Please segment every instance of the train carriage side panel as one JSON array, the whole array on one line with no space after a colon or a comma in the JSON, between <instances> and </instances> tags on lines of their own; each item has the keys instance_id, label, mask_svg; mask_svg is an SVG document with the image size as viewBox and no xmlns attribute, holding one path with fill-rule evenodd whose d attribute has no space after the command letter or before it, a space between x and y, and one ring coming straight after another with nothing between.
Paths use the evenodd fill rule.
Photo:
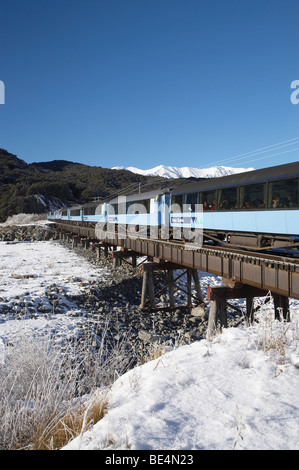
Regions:
<instances>
[{"instance_id":1,"label":"train carriage side panel","mask_svg":"<svg viewBox=\"0 0 299 470\"><path fill-rule=\"evenodd\" d=\"M269 234L292 235L299 235L299 207L298 210L277 210L253 211L213 212L204 213L203 220L203 226L204 230L226 231L229 232L235 231L244 232L252 232L258 234Z\"/></svg>"},{"instance_id":2,"label":"train carriage side panel","mask_svg":"<svg viewBox=\"0 0 299 470\"><path fill-rule=\"evenodd\" d=\"M97 203L87 204L83 206L83 221L93 223L99 223L104 224L107 222L108 218L108 203L106 202L104 203Z\"/></svg>"},{"instance_id":3,"label":"train carriage side panel","mask_svg":"<svg viewBox=\"0 0 299 470\"><path fill-rule=\"evenodd\" d=\"M75 207L71 207L69 210L69 220L71 221L82 222L83 218L83 210L82 206L77 206Z\"/></svg>"}]
</instances>

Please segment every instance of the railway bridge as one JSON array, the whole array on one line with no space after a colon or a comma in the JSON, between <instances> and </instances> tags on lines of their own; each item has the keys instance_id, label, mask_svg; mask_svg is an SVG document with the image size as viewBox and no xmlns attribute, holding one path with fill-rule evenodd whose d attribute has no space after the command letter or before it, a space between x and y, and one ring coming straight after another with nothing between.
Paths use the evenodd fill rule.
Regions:
<instances>
[{"instance_id":1,"label":"railway bridge","mask_svg":"<svg viewBox=\"0 0 299 470\"><path fill-rule=\"evenodd\" d=\"M299 299L299 262L296 258L274 255L267 253L243 250L218 246L204 245L195 249L191 244L137 237L137 234L119 238L117 234L101 233L94 228L62 222L58 222L54 227L59 237L70 239L74 247L79 241L87 246L92 243L96 250L97 258L103 253L107 256L110 249L115 267L125 259L131 259L132 265L136 267L136 259L142 256L143 280L140 309L155 309L154 273L162 270L166 272L165 278L167 282L165 288L169 294L169 309L175 309L173 289L174 284L180 276L175 278L174 273L179 270L187 273L186 293L188 297L186 308L194 308L203 309L204 305L198 275L198 270L213 274L221 277L223 286L217 287L209 286L207 300L210 301L208 337L212 334L218 324L222 327L227 326L227 307L236 308L228 303L230 299L246 298L246 317L248 322L252 321L254 312L254 297L266 297L270 293L274 300L275 314L276 318L289 319L289 298ZM195 286L196 296L192 295L191 288L192 280Z\"/></svg>"}]
</instances>

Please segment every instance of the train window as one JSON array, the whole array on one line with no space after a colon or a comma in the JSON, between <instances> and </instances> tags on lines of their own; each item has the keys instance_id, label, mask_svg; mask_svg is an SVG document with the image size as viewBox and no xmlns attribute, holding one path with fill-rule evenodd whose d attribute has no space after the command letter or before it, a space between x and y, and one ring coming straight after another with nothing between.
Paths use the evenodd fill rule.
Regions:
<instances>
[{"instance_id":1,"label":"train window","mask_svg":"<svg viewBox=\"0 0 299 470\"><path fill-rule=\"evenodd\" d=\"M84 215L95 215L96 207L97 206L91 206L87 207L84 207Z\"/></svg>"},{"instance_id":2,"label":"train window","mask_svg":"<svg viewBox=\"0 0 299 470\"><path fill-rule=\"evenodd\" d=\"M142 213L150 213L150 199L145 199L147 200L131 201L126 203L126 207L127 213L131 214Z\"/></svg>"},{"instance_id":3,"label":"train window","mask_svg":"<svg viewBox=\"0 0 299 470\"><path fill-rule=\"evenodd\" d=\"M201 192L199 195L199 203L203 204L203 209L204 211L211 210L215 210L216 208L216 191L204 191L206 192Z\"/></svg>"},{"instance_id":4,"label":"train window","mask_svg":"<svg viewBox=\"0 0 299 470\"><path fill-rule=\"evenodd\" d=\"M185 195L185 204L184 211L186 211L195 212L196 204L198 204L198 193L190 193Z\"/></svg>"},{"instance_id":5,"label":"train window","mask_svg":"<svg viewBox=\"0 0 299 470\"><path fill-rule=\"evenodd\" d=\"M240 199L239 208L244 209L254 209L265 208L266 194L266 183L259 183L257 184L248 185L244 186L241 186L239 195Z\"/></svg>"},{"instance_id":6,"label":"train window","mask_svg":"<svg viewBox=\"0 0 299 470\"><path fill-rule=\"evenodd\" d=\"M183 211L183 195L173 195L171 199L171 212L178 213L184 212Z\"/></svg>"},{"instance_id":7,"label":"train window","mask_svg":"<svg viewBox=\"0 0 299 470\"><path fill-rule=\"evenodd\" d=\"M70 210L70 216L80 216L80 209L72 209L74 210Z\"/></svg>"},{"instance_id":8,"label":"train window","mask_svg":"<svg viewBox=\"0 0 299 470\"><path fill-rule=\"evenodd\" d=\"M144 207L146 208L146 212L149 213L150 213L150 205L151 201L152 200L148 199L144 201Z\"/></svg>"},{"instance_id":9,"label":"train window","mask_svg":"<svg viewBox=\"0 0 299 470\"><path fill-rule=\"evenodd\" d=\"M126 203L126 212L130 214L133 213L134 213L134 207L133 207L135 203L135 201L130 201Z\"/></svg>"},{"instance_id":10,"label":"train window","mask_svg":"<svg viewBox=\"0 0 299 470\"><path fill-rule=\"evenodd\" d=\"M109 204L109 209L108 207L109 215L113 215L118 214L118 204Z\"/></svg>"},{"instance_id":11,"label":"train window","mask_svg":"<svg viewBox=\"0 0 299 470\"><path fill-rule=\"evenodd\" d=\"M269 183L268 188L268 208L290 208L299 206L298 199L298 178L293 178L295 179L282 180Z\"/></svg>"},{"instance_id":12,"label":"train window","mask_svg":"<svg viewBox=\"0 0 299 470\"><path fill-rule=\"evenodd\" d=\"M62 216L67 216L67 209L63 210L62 211Z\"/></svg>"},{"instance_id":13,"label":"train window","mask_svg":"<svg viewBox=\"0 0 299 470\"><path fill-rule=\"evenodd\" d=\"M237 187L233 187L229 188L225 188L220 190L218 190L218 206L219 210L228 210L235 209L237 206Z\"/></svg>"}]
</instances>

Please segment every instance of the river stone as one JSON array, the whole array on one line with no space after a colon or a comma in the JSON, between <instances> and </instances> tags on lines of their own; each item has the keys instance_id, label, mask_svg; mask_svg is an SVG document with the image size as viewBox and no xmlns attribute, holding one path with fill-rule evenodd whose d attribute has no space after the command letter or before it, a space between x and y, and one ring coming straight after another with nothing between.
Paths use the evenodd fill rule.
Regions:
<instances>
[{"instance_id":1,"label":"river stone","mask_svg":"<svg viewBox=\"0 0 299 470\"><path fill-rule=\"evenodd\" d=\"M151 342L152 340L152 334L145 330L140 330L138 333L138 335L139 339L143 341L144 342Z\"/></svg>"},{"instance_id":2,"label":"river stone","mask_svg":"<svg viewBox=\"0 0 299 470\"><path fill-rule=\"evenodd\" d=\"M202 305L192 308L191 313L192 316L199 317L204 317L205 315L205 311L204 306L200 306Z\"/></svg>"}]
</instances>

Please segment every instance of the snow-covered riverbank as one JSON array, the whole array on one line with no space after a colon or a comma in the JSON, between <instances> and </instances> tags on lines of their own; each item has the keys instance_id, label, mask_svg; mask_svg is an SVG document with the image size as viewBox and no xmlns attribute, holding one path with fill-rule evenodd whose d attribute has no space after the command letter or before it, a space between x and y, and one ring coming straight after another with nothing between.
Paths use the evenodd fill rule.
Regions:
<instances>
[{"instance_id":1,"label":"snow-covered riverbank","mask_svg":"<svg viewBox=\"0 0 299 470\"><path fill-rule=\"evenodd\" d=\"M291 323L274 322L272 301L262 306L259 315L259 322L250 328L242 327L228 329L208 343L205 339L175 349L155 360L135 368L120 377L113 385L109 393L109 404L106 416L88 431L68 444L64 449L127 449L136 450L241 449L299 449L299 397L298 393L299 377L299 302L291 301ZM63 341L68 341L69 336L76 333L88 319L88 304L78 313L78 303L71 304L70 298L85 292L90 284L99 280L103 285L111 279L111 273L100 266L90 266L88 261L70 250L56 243L54 250L51 242L17 243L8 244L0 242L0 352L2 363L5 359L5 349L24 331L28 334L43 335L54 329ZM204 288L208 278L205 273L200 273ZM131 308L126 301L125 309Z\"/></svg>"},{"instance_id":2,"label":"snow-covered riverbank","mask_svg":"<svg viewBox=\"0 0 299 470\"><path fill-rule=\"evenodd\" d=\"M112 449L153 450L243 450L299 449L299 398L298 394L299 372L298 338L293 342L294 330L290 329L281 339L281 325L275 325L272 330L273 338L277 335L277 341L286 340L286 353L282 355L273 350L263 351L263 335L268 333L262 324L248 329L229 329L209 343L205 340L180 348L129 372L117 380L111 389L109 407L107 415L80 439L75 439L65 449L94 450L107 448Z\"/></svg>"}]
</instances>

